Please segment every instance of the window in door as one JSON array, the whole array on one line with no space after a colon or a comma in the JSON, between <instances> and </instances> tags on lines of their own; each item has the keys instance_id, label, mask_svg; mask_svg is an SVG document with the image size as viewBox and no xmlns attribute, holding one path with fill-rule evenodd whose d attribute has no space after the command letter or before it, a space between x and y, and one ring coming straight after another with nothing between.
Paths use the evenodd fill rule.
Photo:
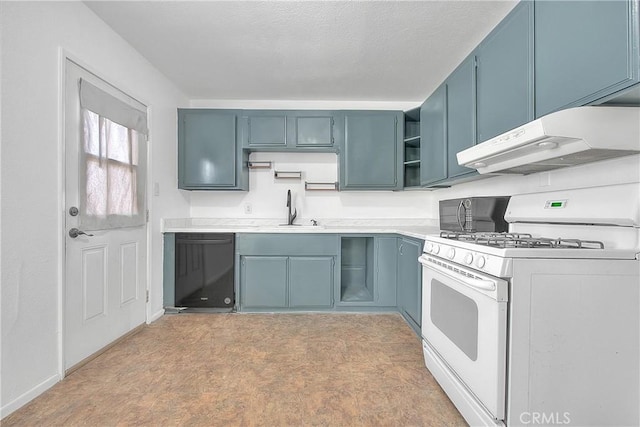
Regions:
<instances>
[{"instance_id":1,"label":"window in door","mask_svg":"<svg viewBox=\"0 0 640 427\"><path fill-rule=\"evenodd\" d=\"M80 157L81 167L80 200L81 212L80 220L82 227L91 230L143 225L145 221L146 211L145 183L144 179L146 162L146 112L132 107L82 80L81 85L82 140Z\"/></svg>"}]
</instances>

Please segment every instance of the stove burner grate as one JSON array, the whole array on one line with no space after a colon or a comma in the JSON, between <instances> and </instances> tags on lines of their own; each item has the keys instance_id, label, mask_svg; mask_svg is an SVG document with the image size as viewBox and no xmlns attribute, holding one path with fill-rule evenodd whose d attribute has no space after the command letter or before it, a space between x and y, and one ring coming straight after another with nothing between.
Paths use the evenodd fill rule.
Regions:
<instances>
[{"instance_id":1,"label":"stove burner grate","mask_svg":"<svg viewBox=\"0 0 640 427\"><path fill-rule=\"evenodd\" d=\"M604 249L604 244L598 241L594 241L574 239L565 239L561 238L553 239L541 237L532 237L532 235L524 233L483 233L485 232L471 233L443 231L439 234L441 238L470 242L480 245L493 247L508 248L547 248L570 249Z\"/></svg>"}]
</instances>

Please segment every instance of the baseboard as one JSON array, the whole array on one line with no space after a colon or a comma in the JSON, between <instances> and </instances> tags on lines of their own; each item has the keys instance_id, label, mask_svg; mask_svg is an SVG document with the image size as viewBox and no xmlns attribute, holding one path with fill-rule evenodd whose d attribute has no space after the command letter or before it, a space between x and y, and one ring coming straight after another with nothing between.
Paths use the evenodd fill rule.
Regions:
<instances>
[{"instance_id":1,"label":"baseboard","mask_svg":"<svg viewBox=\"0 0 640 427\"><path fill-rule=\"evenodd\" d=\"M60 374L56 374L37 385L20 396L9 403L0 408L0 420L14 412L49 389L61 380Z\"/></svg>"},{"instance_id":2,"label":"baseboard","mask_svg":"<svg viewBox=\"0 0 640 427\"><path fill-rule=\"evenodd\" d=\"M122 335L111 342L97 351L69 368L65 372L65 377L68 376L80 368L93 360L124 340L136 334L142 330L146 325L144 322L128 332Z\"/></svg>"},{"instance_id":3,"label":"baseboard","mask_svg":"<svg viewBox=\"0 0 640 427\"><path fill-rule=\"evenodd\" d=\"M146 323L149 324L157 320L165 314L165 311L163 307L162 309L161 309L150 317L147 321Z\"/></svg>"}]
</instances>

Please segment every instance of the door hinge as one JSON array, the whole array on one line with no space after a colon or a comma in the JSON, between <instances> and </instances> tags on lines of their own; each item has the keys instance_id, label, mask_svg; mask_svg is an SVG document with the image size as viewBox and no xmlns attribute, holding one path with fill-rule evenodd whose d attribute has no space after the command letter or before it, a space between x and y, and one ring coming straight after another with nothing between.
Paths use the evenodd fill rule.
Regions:
<instances>
[{"instance_id":1,"label":"door hinge","mask_svg":"<svg viewBox=\"0 0 640 427\"><path fill-rule=\"evenodd\" d=\"M146 221L148 224L150 216L149 211L147 208L146 213Z\"/></svg>"},{"instance_id":2,"label":"door hinge","mask_svg":"<svg viewBox=\"0 0 640 427\"><path fill-rule=\"evenodd\" d=\"M150 298L149 297L149 290L146 290L146 302L148 303Z\"/></svg>"}]
</instances>

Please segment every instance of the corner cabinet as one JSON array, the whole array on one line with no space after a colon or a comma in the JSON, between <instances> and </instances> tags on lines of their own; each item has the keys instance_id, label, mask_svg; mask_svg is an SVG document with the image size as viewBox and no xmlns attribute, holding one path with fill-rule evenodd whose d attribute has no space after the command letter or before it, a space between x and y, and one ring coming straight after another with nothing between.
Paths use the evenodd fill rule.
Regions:
<instances>
[{"instance_id":1,"label":"corner cabinet","mask_svg":"<svg viewBox=\"0 0 640 427\"><path fill-rule=\"evenodd\" d=\"M363 307L388 309L396 306L396 275L397 269L396 244L397 240L396 236L377 235L373 236L363 235L342 235L340 239L340 280L336 290L338 297L336 303L337 308L348 309Z\"/></svg>"},{"instance_id":2,"label":"corner cabinet","mask_svg":"<svg viewBox=\"0 0 640 427\"><path fill-rule=\"evenodd\" d=\"M344 116L344 137L343 146L340 153L340 170L339 177L340 190L401 190L403 186L403 126L404 120L402 111L345 111Z\"/></svg>"},{"instance_id":3,"label":"corner cabinet","mask_svg":"<svg viewBox=\"0 0 640 427\"><path fill-rule=\"evenodd\" d=\"M243 144L244 148L254 151L279 151L284 152L288 151L305 152L336 152L341 139L340 126L340 115L334 111L311 111L275 110L247 110L242 112Z\"/></svg>"},{"instance_id":4,"label":"corner cabinet","mask_svg":"<svg viewBox=\"0 0 640 427\"><path fill-rule=\"evenodd\" d=\"M397 275L398 309L409 324L420 337L422 298L422 267L417 258L422 254L423 241L403 237L398 239L399 242L398 247Z\"/></svg>"},{"instance_id":5,"label":"corner cabinet","mask_svg":"<svg viewBox=\"0 0 640 427\"><path fill-rule=\"evenodd\" d=\"M248 170L247 166L248 154L243 151L239 142L238 112L233 110L185 109L178 109L178 188L189 190L248 190Z\"/></svg>"},{"instance_id":6,"label":"corner cabinet","mask_svg":"<svg viewBox=\"0 0 640 427\"><path fill-rule=\"evenodd\" d=\"M539 1L535 3L535 92L536 118L561 109L588 104L640 82L640 41L639 4L638 0L615 0L611 1Z\"/></svg>"}]
</instances>

